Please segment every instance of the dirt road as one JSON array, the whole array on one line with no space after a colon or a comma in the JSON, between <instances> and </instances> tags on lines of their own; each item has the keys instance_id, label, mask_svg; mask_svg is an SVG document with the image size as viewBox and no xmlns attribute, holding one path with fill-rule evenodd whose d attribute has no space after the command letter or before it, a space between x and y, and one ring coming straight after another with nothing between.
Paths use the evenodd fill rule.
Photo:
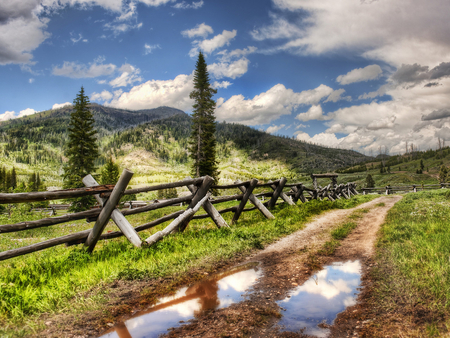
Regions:
<instances>
[{"instance_id":1,"label":"dirt road","mask_svg":"<svg viewBox=\"0 0 450 338\"><path fill-rule=\"evenodd\" d=\"M248 300L223 309L212 311L201 316L191 323L180 327L166 335L170 337L308 337L300 333L288 332L280 332L276 324L280 317L280 309L276 302L285 298L290 290L303 283L324 264L352 259L359 259L362 266L362 275L363 285L367 280L366 276L373 263L371 259L374 252L374 246L380 226L383 222L388 211L394 204L400 200L400 196L384 196L352 209L331 211L319 216L302 230L296 232L276 242L254 255L247 258L245 262L259 261L265 274L254 287L257 292L252 293ZM358 311L357 304L339 315L335 325L329 327L331 337L358 337L358 330L364 329L364 324L353 318L352 314ZM331 238L330 230L342 223L349 220L349 216L356 214L360 217L351 217L358 225L348 237L344 239L333 255L326 256L316 253ZM358 214L357 210L363 211Z\"/></svg>"}]
</instances>

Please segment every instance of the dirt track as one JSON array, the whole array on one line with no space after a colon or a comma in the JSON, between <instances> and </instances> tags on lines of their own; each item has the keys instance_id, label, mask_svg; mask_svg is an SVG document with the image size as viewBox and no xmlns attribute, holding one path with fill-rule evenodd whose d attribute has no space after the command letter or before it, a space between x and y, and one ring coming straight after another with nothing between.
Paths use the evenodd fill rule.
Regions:
<instances>
[{"instance_id":1,"label":"dirt track","mask_svg":"<svg viewBox=\"0 0 450 338\"><path fill-rule=\"evenodd\" d=\"M331 211L319 216L302 230L296 232L276 242L254 255L247 258L244 262L259 261L264 272L264 276L254 288L259 291L252 294L248 300L231 306L227 308L209 312L205 314L190 324L179 327L168 334L169 337L274 337L307 337L299 333L279 332L276 323L279 317L279 308L275 301L284 299L290 290L303 283L323 264L351 259L359 259L362 264L363 281L372 263L371 257L374 252L374 244L376 240L376 235L389 209L400 200L400 196L386 197L381 197L352 209ZM368 213L361 213L362 217L355 221L358 225L347 238L342 241L341 245L332 256L318 256L314 254L326 241L330 240L330 229L334 228L344 221L348 221L348 217L358 209L369 209ZM365 325L348 315L356 312L357 305L346 310L339 318L347 317L345 321L337 320L338 324L330 327L332 337L359 336L355 328L363 329ZM312 262L316 269L311 266L311 256L318 259Z\"/></svg>"}]
</instances>

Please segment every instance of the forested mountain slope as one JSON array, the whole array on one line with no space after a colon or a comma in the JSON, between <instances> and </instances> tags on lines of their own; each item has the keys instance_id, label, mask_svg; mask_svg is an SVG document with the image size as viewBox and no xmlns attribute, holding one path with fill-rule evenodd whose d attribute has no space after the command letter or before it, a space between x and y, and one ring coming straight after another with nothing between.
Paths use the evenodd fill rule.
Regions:
<instances>
[{"instance_id":1,"label":"forested mountain slope","mask_svg":"<svg viewBox=\"0 0 450 338\"><path fill-rule=\"evenodd\" d=\"M91 104L91 109L95 118L101 154L96 164L101 167L110 153L122 167L128 167L143 175L156 175L161 172L172 173L177 177L189 174L189 159L187 149L188 140L191 130L191 117L180 110L167 107L135 111L118 109ZM223 177L243 177L254 174L264 178L284 174L288 171L291 176L297 176L301 173L330 171L340 167L349 166L368 159L362 154L348 150L333 149L306 143L288 138L270 135L243 125L226 123L217 123L218 153ZM37 170L47 175L47 180L58 186L60 179L61 169L65 161L64 148L67 138L67 129L72 108L68 106L59 109L46 111L22 118L0 123L0 164L9 169L14 165L21 176Z\"/></svg>"}]
</instances>

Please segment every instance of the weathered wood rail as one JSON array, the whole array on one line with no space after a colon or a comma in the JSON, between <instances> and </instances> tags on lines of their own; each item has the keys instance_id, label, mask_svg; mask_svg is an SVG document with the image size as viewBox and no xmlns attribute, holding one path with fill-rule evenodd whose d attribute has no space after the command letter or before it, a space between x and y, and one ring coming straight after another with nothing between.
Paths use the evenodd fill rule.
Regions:
<instances>
[{"instance_id":1,"label":"weathered wood rail","mask_svg":"<svg viewBox=\"0 0 450 338\"><path fill-rule=\"evenodd\" d=\"M385 194L387 195L402 192L406 193L411 192L416 192L426 190L450 188L450 183L441 183L437 184L416 184L401 186L391 186L368 188L363 188L361 189L364 195L371 193Z\"/></svg>"},{"instance_id":2,"label":"weathered wood rail","mask_svg":"<svg viewBox=\"0 0 450 338\"><path fill-rule=\"evenodd\" d=\"M105 240L125 236L135 247L139 248L152 245L170 233L184 231L192 219L211 218L218 228L231 226L223 219L222 214L230 212L234 213L230 224L236 224L243 212L257 210L270 220L276 217L269 211L279 202L294 205L300 200L303 204L312 199L327 199L331 201L342 198L348 199L357 194L355 183L350 183L337 185L336 180L337 175L319 176L331 178L332 182L325 187L319 187L315 181L316 188L309 188L300 183L288 183L286 178L263 183L255 179L243 182L237 180L234 184L222 185L214 185L214 180L208 176L193 179L189 177L181 181L125 190L133 174L130 170L125 169L116 185L98 185L91 175L84 177L83 181L85 188L29 193L0 194L0 204L8 204L65 199L91 195L95 197L100 207L95 209L32 221L26 221L13 224L6 224L0 225L0 234L40 228L82 219L95 223L93 228L34 244L6 251L0 252L0 260L8 259L63 244L69 246L83 243L87 251L92 252L99 240ZM122 195L161 190L186 186L190 193L186 196L174 198L159 202L128 209L119 210L117 206ZM182 204L188 204L187 209L176 211L147 223L133 227L124 216L127 216ZM172 222L164 229L144 240L137 233L151 228L168 221ZM210 190L238 190L241 194L213 197ZM120 231L102 233L110 219L117 225ZM238 201L238 205L219 210L215 209L215 205L230 201ZM196 215L200 208L204 209L206 214ZM256 193L255 189L260 190L267 187L266 191ZM245 208L249 202L253 207Z\"/></svg>"}]
</instances>

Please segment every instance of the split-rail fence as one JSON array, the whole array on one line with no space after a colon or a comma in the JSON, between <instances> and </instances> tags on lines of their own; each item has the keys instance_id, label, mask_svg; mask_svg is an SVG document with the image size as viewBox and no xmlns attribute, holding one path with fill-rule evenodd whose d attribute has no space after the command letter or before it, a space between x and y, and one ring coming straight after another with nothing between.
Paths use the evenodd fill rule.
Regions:
<instances>
[{"instance_id":1,"label":"split-rail fence","mask_svg":"<svg viewBox=\"0 0 450 338\"><path fill-rule=\"evenodd\" d=\"M232 224L236 223L243 212L258 210L268 219L275 218L270 211L280 198L283 202L294 206L299 199L303 203L313 199L327 199L333 201L342 198L348 199L357 194L355 183L337 184L335 174L310 175L315 183L315 188L309 188L300 183L288 183L286 178L263 183L255 179L243 182L237 180L234 184L222 185L214 185L214 179L208 176L197 178L187 178L181 181L125 190L134 173L126 169L122 173L116 185L99 185L90 174L83 178L84 188L40 192L20 193L0 193L0 204L11 204L66 199L91 195L95 197L100 207L95 209L32 221L25 221L13 224L0 225L0 234L40 228L82 219L95 223L92 229L86 230L15 249L0 252L0 260L8 259L63 244L69 246L83 243L88 252L92 252L98 241L125 236L134 246L139 248L152 245L170 233L184 231L191 219L211 218L218 228L230 227L221 215L233 211ZM121 210L117 208L120 196L180 187L187 187L190 192L187 196L179 197L139 207ZM134 227L129 223L125 216L146 212L184 203L188 204L187 209L176 211L147 223ZM170 220L173 220L164 230L156 232L144 241L139 237L138 232L154 227ZM233 195L213 197L210 191L225 190L239 189L242 193ZM214 205L234 200L239 201L238 205L220 210L216 209ZM120 231L102 233L111 218ZM331 183L325 187L317 186L316 178L331 178ZM268 192L254 193L254 188L269 188ZM205 210L207 214L195 215L201 207ZM254 206L245 208L248 201ZM260 198L268 199L262 202Z\"/></svg>"}]
</instances>

